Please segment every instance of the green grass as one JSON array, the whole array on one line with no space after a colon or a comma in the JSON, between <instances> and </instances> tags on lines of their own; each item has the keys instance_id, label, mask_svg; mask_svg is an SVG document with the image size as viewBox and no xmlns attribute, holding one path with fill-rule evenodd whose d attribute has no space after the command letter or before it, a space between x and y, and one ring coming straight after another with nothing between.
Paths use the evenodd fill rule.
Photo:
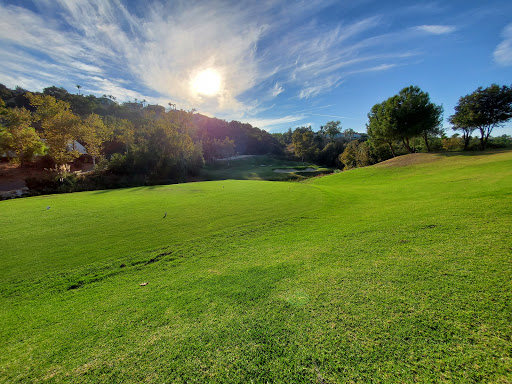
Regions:
<instances>
[{"instance_id":1,"label":"green grass","mask_svg":"<svg viewBox=\"0 0 512 384\"><path fill-rule=\"evenodd\" d=\"M303 180L321 174L331 173L333 169L320 167L312 163L305 163L288 160L283 160L272 156L262 155L227 161L217 161L207 164L201 171L200 180L224 180L229 179L242 180L292 181ZM299 172L285 173L277 173L273 171L276 169L289 169L291 168L298 170ZM314 168L318 170L317 172L300 172L307 168Z\"/></svg>"},{"instance_id":2,"label":"green grass","mask_svg":"<svg viewBox=\"0 0 512 384\"><path fill-rule=\"evenodd\" d=\"M0 202L0 381L5 382L319 382L512 382L512 151L483 154L424 155L417 164L369 167L297 183L254 181L222 181L28 198Z\"/></svg>"}]
</instances>

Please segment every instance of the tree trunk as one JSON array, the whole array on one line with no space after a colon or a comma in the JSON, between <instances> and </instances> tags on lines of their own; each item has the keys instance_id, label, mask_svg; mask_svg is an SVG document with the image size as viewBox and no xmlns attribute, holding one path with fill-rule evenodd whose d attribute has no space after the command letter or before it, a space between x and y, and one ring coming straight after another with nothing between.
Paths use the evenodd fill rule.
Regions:
<instances>
[{"instance_id":1,"label":"tree trunk","mask_svg":"<svg viewBox=\"0 0 512 384\"><path fill-rule=\"evenodd\" d=\"M482 130L481 128L481 140L480 138L481 144L481 149L482 151L485 150L488 139L492 130L492 128L487 128L486 130Z\"/></svg>"},{"instance_id":2,"label":"tree trunk","mask_svg":"<svg viewBox=\"0 0 512 384\"><path fill-rule=\"evenodd\" d=\"M393 157L396 157L394 150L392 146L392 144L393 143L389 142L388 143L389 146Z\"/></svg>"},{"instance_id":3,"label":"tree trunk","mask_svg":"<svg viewBox=\"0 0 512 384\"><path fill-rule=\"evenodd\" d=\"M413 153L413 152L409 144L409 139L407 138L403 138L402 140L404 145L409 152L409 153Z\"/></svg>"},{"instance_id":4,"label":"tree trunk","mask_svg":"<svg viewBox=\"0 0 512 384\"><path fill-rule=\"evenodd\" d=\"M469 143L470 137L468 133L464 132L463 134L464 144L464 151L468 150Z\"/></svg>"},{"instance_id":5,"label":"tree trunk","mask_svg":"<svg viewBox=\"0 0 512 384\"><path fill-rule=\"evenodd\" d=\"M428 136L426 132L425 132L423 136L426 146L427 150L427 152L430 152L430 149L428 141Z\"/></svg>"}]
</instances>

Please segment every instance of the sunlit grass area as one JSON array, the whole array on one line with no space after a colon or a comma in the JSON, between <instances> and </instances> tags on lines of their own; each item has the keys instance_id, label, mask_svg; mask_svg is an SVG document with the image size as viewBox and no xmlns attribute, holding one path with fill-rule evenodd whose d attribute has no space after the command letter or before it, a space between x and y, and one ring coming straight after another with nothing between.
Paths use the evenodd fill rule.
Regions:
<instances>
[{"instance_id":1,"label":"sunlit grass area","mask_svg":"<svg viewBox=\"0 0 512 384\"><path fill-rule=\"evenodd\" d=\"M0 295L0 379L5 382L327 382L509 382L512 378L512 240L512 151L495 153L442 155L414 154L383 164L299 182L221 181L36 197L0 202Z\"/></svg>"}]
</instances>

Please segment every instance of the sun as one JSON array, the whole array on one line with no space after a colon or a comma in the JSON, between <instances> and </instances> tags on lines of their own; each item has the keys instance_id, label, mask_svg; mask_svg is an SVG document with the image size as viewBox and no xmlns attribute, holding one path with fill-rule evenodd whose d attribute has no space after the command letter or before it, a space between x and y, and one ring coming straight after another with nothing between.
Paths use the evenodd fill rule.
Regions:
<instances>
[{"instance_id":1,"label":"sun","mask_svg":"<svg viewBox=\"0 0 512 384\"><path fill-rule=\"evenodd\" d=\"M192 79L191 84L192 89L197 93L202 95L209 96L213 96L219 94L221 86L221 76L215 69L209 68L200 72Z\"/></svg>"}]
</instances>

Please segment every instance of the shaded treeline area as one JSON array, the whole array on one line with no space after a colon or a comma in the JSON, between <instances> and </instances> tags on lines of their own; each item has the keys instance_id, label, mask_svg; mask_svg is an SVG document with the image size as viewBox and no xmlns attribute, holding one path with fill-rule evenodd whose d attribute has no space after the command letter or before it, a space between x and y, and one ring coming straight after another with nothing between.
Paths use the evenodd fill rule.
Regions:
<instances>
[{"instance_id":1,"label":"shaded treeline area","mask_svg":"<svg viewBox=\"0 0 512 384\"><path fill-rule=\"evenodd\" d=\"M167 109L159 105L149 105L144 99L118 103L113 95L75 95L62 88L53 86L44 89L42 93L32 92L19 88L12 90L0 84L0 151L22 166L30 166L36 154L40 165L56 171L44 180L28 180L29 188L42 190L41 186L47 186L49 191L73 191L77 190L179 182L184 182L197 176L205 161L240 154L284 154L278 140L265 131L237 121L226 121L179 109L172 104ZM71 163L76 165L81 162L92 162L95 166L95 173L81 180L69 173Z\"/></svg>"}]
</instances>

